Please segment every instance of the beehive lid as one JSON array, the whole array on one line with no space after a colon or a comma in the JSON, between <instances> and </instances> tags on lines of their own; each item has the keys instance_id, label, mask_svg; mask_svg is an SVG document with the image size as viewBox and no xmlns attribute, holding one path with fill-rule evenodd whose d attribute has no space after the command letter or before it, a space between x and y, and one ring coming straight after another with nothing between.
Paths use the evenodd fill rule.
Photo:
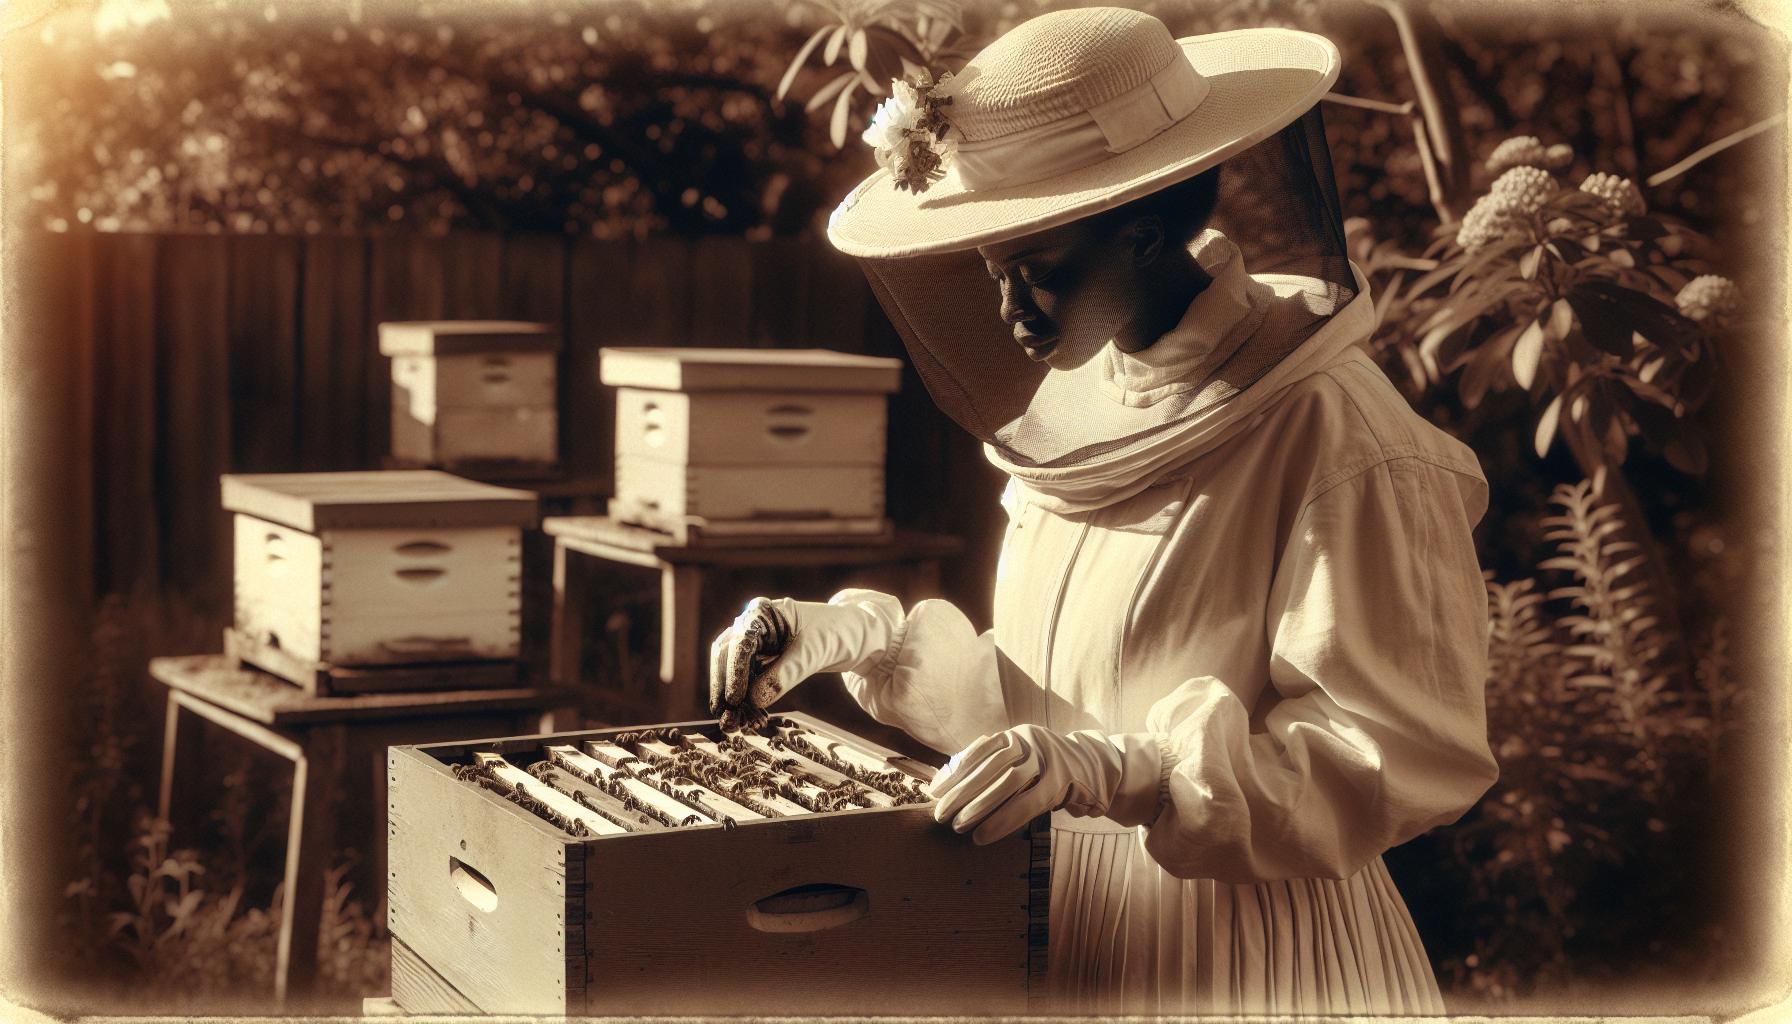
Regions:
<instances>
[{"instance_id":1,"label":"beehive lid","mask_svg":"<svg viewBox=\"0 0 1792 1024\"><path fill-rule=\"evenodd\" d=\"M600 379L605 385L676 391L743 391L862 392L889 393L899 390L902 363L898 359L847 354L823 349L637 348L610 348L600 349Z\"/></svg>"},{"instance_id":2,"label":"beehive lid","mask_svg":"<svg viewBox=\"0 0 1792 1024\"><path fill-rule=\"evenodd\" d=\"M283 474L228 474L221 477L223 506L228 510L250 515L311 533L340 528L530 526L537 520L537 497L533 492L488 485L431 469Z\"/></svg>"},{"instance_id":3,"label":"beehive lid","mask_svg":"<svg viewBox=\"0 0 1792 1024\"><path fill-rule=\"evenodd\" d=\"M480 352L525 352L558 350L560 343L559 332L553 325L533 322L489 320L444 320L440 321L403 321L387 322L379 324L379 343L381 353L388 356L411 355L440 355Z\"/></svg>"}]
</instances>

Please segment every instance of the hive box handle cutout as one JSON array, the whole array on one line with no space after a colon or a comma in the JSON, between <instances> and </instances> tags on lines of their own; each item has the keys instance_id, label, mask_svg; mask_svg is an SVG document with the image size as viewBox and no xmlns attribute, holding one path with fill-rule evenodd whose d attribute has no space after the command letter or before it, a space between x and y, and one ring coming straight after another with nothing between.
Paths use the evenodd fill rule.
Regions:
<instances>
[{"instance_id":1,"label":"hive box handle cutout","mask_svg":"<svg viewBox=\"0 0 1792 1024\"><path fill-rule=\"evenodd\" d=\"M451 855L450 860L450 877L457 892L469 903L482 912L491 912L497 907L498 895L491 881L480 872Z\"/></svg>"},{"instance_id":2,"label":"hive box handle cutout","mask_svg":"<svg viewBox=\"0 0 1792 1024\"><path fill-rule=\"evenodd\" d=\"M765 429L777 441L792 444L800 442L808 438L811 432L811 425L804 421L813 414L814 410L806 406L791 404L782 404L767 410L767 415L772 419Z\"/></svg>"},{"instance_id":3,"label":"hive box handle cutout","mask_svg":"<svg viewBox=\"0 0 1792 1024\"><path fill-rule=\"evenodd\" d=\"M642 437L648 445L654 447L662 446L666 441L667 435L666 422L666 414L659 404L651 401L644 404L642 408Z\"/></svg>"},{"instance_id":4,"label":"hive box handle cutout","mask_svg":"<svg viewBox=\"0 0 1792 1024\"><path fill-rule=\"evenodd\" d=\"M842 926L869 914L869 896L865 889L825 882L792 887L758 900L747 909L748 925L759 931L770 933L816 932Z\"/></svg>"},{"instance_id":5,"label":"hive box handle cutout","mask_svg":"<svg viewBox=\"0 0 1792 1024\"><path fill-rule=\"evenodd\" d=\"M427 656L450 650L466 648L471 647L471 639L465 636L437 637L413 635L382 640L379 645L385 650L397 656Z\"/></svg>"}]
</instances>

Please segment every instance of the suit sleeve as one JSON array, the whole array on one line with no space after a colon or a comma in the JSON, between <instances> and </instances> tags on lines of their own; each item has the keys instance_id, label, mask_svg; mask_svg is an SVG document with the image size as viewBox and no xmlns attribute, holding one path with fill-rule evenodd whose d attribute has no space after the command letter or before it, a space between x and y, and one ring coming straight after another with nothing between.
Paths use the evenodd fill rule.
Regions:
<instances>
[{"instance_id":1,"label":"suit sleeve","mask_svg":"<svg viewBox=\"0 0 1792 1024\"><path fill-rule=\"evenodd\" d=\"M847 590L835 595L830 603L855 605L881 618L890 640L881 659L863 672L843 672L845 685L858 704L877 721L897 728L936 750L954 754L979 737L1008 726L998 669L993 631L978 632L960 609L945 600L923 600L906 610L895 596L868 590Z\"/></svg>"},{"instance_id":2,"label":"suit sleeve","mask_svg":"<svg viewBox=\"0 0 1792 1024\"><path fill-rule=\"evenodd\" d=\"M1386 850L1465 813L1498 777L1485 724L1486 596L1470 533L1484 506L1484 483L1413 458L1395 458L1371 467L1307 501L1284 546L1269 596L1270 681L1278 701L1255 733L1248 710L1222 679L1193 677L1152 706L1145 724L1166 752L1160 806L1147 831L1146 848L1171 874L1239 882L1305 877L1347 878Z\"/></svg>"}]
</instances>

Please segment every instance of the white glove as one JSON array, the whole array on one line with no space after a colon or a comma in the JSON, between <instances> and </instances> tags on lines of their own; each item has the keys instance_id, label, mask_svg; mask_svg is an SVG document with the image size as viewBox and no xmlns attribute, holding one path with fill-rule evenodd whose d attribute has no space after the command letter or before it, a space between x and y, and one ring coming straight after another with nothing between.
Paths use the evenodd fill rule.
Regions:
<instances>
[{"instance_id":1,"label":"white glove","mask_svg":"<svg viewBox=\"0 0 1792 1024\"><path fill-rule=\"evenodd\" d=\"M1061 808L1076 816L1107 817L1123 825L1149 824L1156 816L1162 800L1164 757L1157 740L1149 734L1106 735L1092 730L1061 734L1033 725L1022 725L979 738L950 760L931 783L930 790L936 801L933 818L961 833L974 829L972 840L982 846L1008 836L1037 816Z\"/></svg>"},{"instance_id":2,"label":"white glove","mask_svg":"<svg viewBox=\"0 0 1792 1024\"><path fill-rule=\"evenodd\" d=\"M868 671L885 652L890 635L886 619L856 605L753 598L735 621L712 642L710 660L710 712L752 726L763 717L763 710L803 680L818 672Z\"/></svg>"}]
</instances>

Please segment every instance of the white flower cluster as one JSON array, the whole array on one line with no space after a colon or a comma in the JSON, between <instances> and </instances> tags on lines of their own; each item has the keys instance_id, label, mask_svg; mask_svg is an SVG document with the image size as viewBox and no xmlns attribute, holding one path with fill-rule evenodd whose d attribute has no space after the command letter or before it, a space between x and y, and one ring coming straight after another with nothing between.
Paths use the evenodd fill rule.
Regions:
<instances>
[{"instance_id":1,"label":"white flower cluster","mask_svg":"<svg viewBox=\"0 0 1792 1024\"><path fill-rule=\"evenodd\" d=\"M1560 144L1545 147L1538 137L1526 135L1509 138L1500 143L1487 158L1485 165L1489 173L1497 176L1514 167L1527 166L1556 170L1566 167L1573 160L1573 152L1570 147Z\"/></svg>"},{"instance_id":2,"label":"white flower cluster","mask_svg":"<svg viewBox=\"0 0 1792 1024\"><path fill-rule=\"evenodd\" d=\"M920 115L920 106L917 92L910 83L897 79L892 81L891 95L878 106L867 129L862 133L861 139L873 148L880 163L885 160L888 154L907 144L909 132L917 128Z\"/></svg>"},{"instance_id":3,"label":"white flower cluster","mask_svg":"<svg viewBox=\"0 0 1792 1024\"><path fill-rule=\"evenodd\" d=\"M1580 186L1580 190L1600 198L1613 216L1639 216L1646 212L1646 205L1636 185L1627 178L1603 172L1596 172L1588 177Z\"/></svg>"},{"instance_id":4,"label":"white flower cluster","mask_svg":"<svg viewBox=\"0 0 1792 1024\"><path fill-rule=\"evenodd\" d=\"M1458 234L1458 241L1465 250L1472 253L1517 231L1526 218L1537 212L1558 187L1548 171L1532 166L1517 166L1508 169L1496 179L1488 195L1481 197L1465 216Z\"/></svg>"},{"instance_id":5,"label":"white flower cluster","mask_svg":"<svg viewBox=\"0 0 1792 1024\"><path fill-rule=\"evenodd\" d=\"M1720 327L1731 319L1740 307L1740 293L1736 284L1728 278L1717 275L1702 275L1688 282L1676 295L1675 302L1679 311L1688 318L1711 327Z\"/></svg>"},{"instance_id":6,"label":"white flower cluster","mask_svg":"<svg viewBox=\"0 0 1792 1024\"><path fill-rule=\"evenodd\" d=\"M923 193L932 182L944 176L946 164L956 155L956 140L952 136L943 111L965 80L946 74L936 80L924 69L913 82L894 78L889 98L879 105L861 139L874 150L875 160L890 174L897 189Z\"/></svg>"}]
</instances>

